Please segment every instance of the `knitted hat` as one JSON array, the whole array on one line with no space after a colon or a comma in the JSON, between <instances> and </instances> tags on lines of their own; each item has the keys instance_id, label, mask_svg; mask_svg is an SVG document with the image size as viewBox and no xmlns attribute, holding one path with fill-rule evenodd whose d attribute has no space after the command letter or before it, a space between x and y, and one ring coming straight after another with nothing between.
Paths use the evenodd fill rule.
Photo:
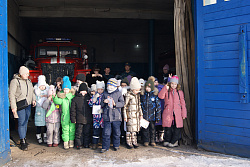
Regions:
<instances>
[{"instance_id":1,"label":"knitted hat","mask_svg":"<svg viewBox=\"0 0 250 167\"><path fill-rule=\"evenodd\" d=\"M52 95L56 93L55 86L54 85L50 85L49 88L48 92L48 96Z\"/></svg>"},{"instance_id":2,"label":"knitted hat","mask_svg":"<svg viewBox=\"0 0 250 167\"><path fill-rule=\"evenodd\" d=\"M163 71L164 69L169 70L169 65L167 64L163 67Z\"/></svg>"},{"instance_id":3,"label":"knitted hat","mask_svg":"<svg viewBox=\"0 0 250 167\"><path fill-rule=\"evenodd\" d=\"M88 91L88 87L87 87L86 83L81 83L79 88L79 92L82 91Z\"/></svg>"},{"instance_id":4,"label":"knitted hat","mask_svg":"<svg viewBox=\"0 0 250 167\"><path fill-rule=\"evenodd\" d=\"M145 89L148 85L151 89L152 92L154 89L154 82L152 80L148 80L145 84Z\"/></svg>"},{"instance_id":5,"label":"knitted hat","mask_svg":"<svg viewBox=\"0 0 250 167\"><path fill-rule=\"evenodd\" d=\"M96 89L103 89L104 90L105 89L105 85L104 81L98 81L97 79L96 84Z\"/></svg>"},{"instance_id":6,"label":"knitted hat","mask_svg":"<svg viewBox=\"0 0 250 167\"><path fill-rule=\"evenodd\" d=\"M133 77L131 80L130 85L130 89L132 90L136 89L140 89L141 87L141 85L137 77Z\"/></svg>"},{"instance_id":7,"label":"knitted hat","mask_svg":"<svg viewBox=\"0 0 250 167\"><path fill-rule=\"evenodd\" d=\"M140 78L139 81L139 82L142 88L145 84L145 83L144 79Z\"/></svg>"},{"instance_id":8,"label":"knitted hat","mask_svg":"<svg viewBox=\"0 0 250 167\"><path fill-rule=\"evenodd\" d=\"M68 76L64 76L63 79L62 89L66 88L71 89L71 83Z\"/></svg>"},{"instance_id":9,"label":"knitted hat","mask_svg":"<svg viewBox=\"0 0 250 167\"><path fill-rule=\"evenodd\" d=\"M93 91L96 92L96 84L92 84L90 90L92 93Z\"/></svg>"},{"instance_id":10,"label":"knitted hat","mask_svg":"<svg viewBox=\"0 0 250 167\"><path fill-rule=\"evenodd\" d=\"M127 85L128 86L129 86L129 82L126 76L124 79L122 79L121 83L126 83Z\"/></svg>"},{"instance_id":11,"label":"knitted hat","mask_svg":"<svg viewBox=\"0 0 250 167\"><path fill-rule=\"evenodd\" d=\"M86 78L84 74L79 74L76 76L76 80L81 80L79 81L85 82Z\"/></svg>"},{"instance_id":12,"label":"knitted hat","mask_svg":"<svg viewBox=\"0 0 250 167\"><path fill-rule=\"evenodd\" d=\"M107 85L111 85L112 86L117 87L117 80L114 78L110 78L107 83Z\"/></svg>"},{"instance_id":13,"label":"knitted hat","mask_svg":"<svg viewBox=\"0 0 250 167\"><path fill-rule=\"evenodd\" d=\"M148 79L148 80L152 80L154 82L155 81L155 77L154 76L150 76Z\"/></svg>"},{"instance_id":14,"label":"knitted hat","mask_svg":"<svg viewBox=\"0 0 250 167\"><path fill-rule=\"evenodd\" d=\"M27 67L23 66L22 65L19 69L19 74L22 75L29 73L29 69Z\"/></svg>"},{"instance_id":15,"label":"knitted hat","mask_svg":"<svg viewBox=\"0 0 250 167\"><path fill-rule=\"evenodd\" d=\"M178 84L179 79L177 75L175 75L170 78L170 82L174 82Z\"/></svg>"},{"instance_id":16,"label":"knitted hat","mask_svg":"<svg viewBox=\"0 0 250 167\"><path fill-rule=\"evenodd\" d=\"M45 86L47 83L46 84L46 79L44 75L39 75L38 78L38 87L43 86L41 85Z\"/></svg>"}]
</instances>

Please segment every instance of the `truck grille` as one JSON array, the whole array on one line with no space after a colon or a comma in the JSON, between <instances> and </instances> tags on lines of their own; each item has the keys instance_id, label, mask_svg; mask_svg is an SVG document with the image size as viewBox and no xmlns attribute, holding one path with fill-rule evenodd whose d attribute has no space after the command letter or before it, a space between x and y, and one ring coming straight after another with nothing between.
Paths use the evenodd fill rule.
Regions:
<instances>
[{"instance_id":1,"label":"truck grille","mask_svg":"<svg viewBox=\"0 0 250 167\"><path fill-rule=\"evenodd\" d=\"M55 83L57 77L62 77L63 79L63 76L68 76L70 78L71 82L74 76L74 68L75 64L74 63L70 64L52 64L42 63L41 65L43 76L44 74L46 78L46 82L49 84L54 84L54 81Z\"/></svg>"}]
</instances>

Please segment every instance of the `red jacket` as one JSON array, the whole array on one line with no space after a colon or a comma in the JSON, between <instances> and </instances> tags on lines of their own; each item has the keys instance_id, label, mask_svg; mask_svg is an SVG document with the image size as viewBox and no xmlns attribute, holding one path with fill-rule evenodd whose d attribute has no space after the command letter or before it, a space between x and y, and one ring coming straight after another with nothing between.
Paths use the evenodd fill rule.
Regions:
<instances>
[{"instance_id":1,"label":"red jacket","mask_svg":"<svg viewBox=\"0 0 250 167\"><path fill-rule=\"evenodd\" d=\"M173 119L173 111L175 115L176 128L182 128L183 126L183 118L186 118L187 116L186 106L184 98L184 94L183 91L179 90L175 89L170 88L170 92L169 93L167 89L165 85L159 93L158 96L160 99L164 99L165 104L164 109L162 116L162 126L165 127L171 127ZM174 90L174 95L173 93Z\"/></svg>"}]
</instances>

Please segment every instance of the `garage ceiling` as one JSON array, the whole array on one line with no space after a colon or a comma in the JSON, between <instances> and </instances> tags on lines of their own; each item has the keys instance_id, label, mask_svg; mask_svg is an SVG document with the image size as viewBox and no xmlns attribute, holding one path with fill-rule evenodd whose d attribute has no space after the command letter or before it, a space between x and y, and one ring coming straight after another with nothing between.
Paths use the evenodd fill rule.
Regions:
<instances>
[{"instance_id":1,"label":"garage ceiling","mask_svg":"<svg viewBox=\"0 0 250 167\"><path fill-rule=\"evenodd\" d=\"M19 5L19 15L24 22L28 30L33 31L68 31L72 32L99 33L148 33L148 20L152 19L156 20L156 27L159 27L158 33L171 29L172 31L173 23L173 12L174 0L19 0L15 2Z\"/></svg>"}]
</instances>

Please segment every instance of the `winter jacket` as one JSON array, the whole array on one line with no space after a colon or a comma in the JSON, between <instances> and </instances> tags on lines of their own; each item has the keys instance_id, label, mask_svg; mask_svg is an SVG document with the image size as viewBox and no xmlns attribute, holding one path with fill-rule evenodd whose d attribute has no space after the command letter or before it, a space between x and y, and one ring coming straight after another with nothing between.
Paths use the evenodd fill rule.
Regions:
<instances>
[{"instance_id":1,"label":"winter jacket","mask_svg":"<svg viewBox=\"0 0 250 167\"><path fill-rule=\"evenodd\" d=\"M44 95L46 95L47 97L49 86L50 85L46 85L46 86L45 90L40 90L37 84L34 87L34 91L36 98L36 102L37 106L36 104L35 115L35 126L44 126L46 125L45 120L46 110L43 108L42 107L43 102L48 98L46 97L40 97Z\"/></svg>"},{"instance_id":2,"label":"winter jacket","mask_svg":"<svg viewBox=\"0 0 250 167\"><path fill-rule=\"evenodd\" d=\"M46 120L45 118L46 123L60 123L61 107L61 106L57 104L58 105L54 104L54 102L49 100L48 98L47 100L45 100L42 106L46 111ZM49 112L52 112L50 115ZM50 111L51 110L53 111Z\"/></svg>"},{"instance_id":3,"label":"winter jacket","mask_svg":"<svg viewBox=\"0 0 250 167\"><path fill-rule=\"evenodd\" d=\"M89 107L88 103L91 97L90 96L88 93L83 96L83 95L79 93L72 99L70 113L70 118L72 123L85 124L93 123L92 122L92 112L90 106Z\"/></svg>"},{"instance_id":4,"label":"winter jacket","mask_svg":"<svg viewBox=\"0 0 250 167\"><path fill-rule=\"evenodd\" d=\"M25 80L22 79L18 74L14 74L13 78L10 83L9 90L9 98L11 109L13 109L17 108L16 103L26 98L28 105L32 104L32 101L35 101L36 99L33 89L33 87L32 83L29 79ZM27 92L27 88L28 86L28 90ZM27 94L27 99L26 97ZM28 95L27 93L28 91Z\"/></svg>"},{"instance_id":5,"label":"winter jacket","mask_svg":"<svg viewBox=\"0 0 250 167\"><path fill-rule=\"evenodd\" d=\"M170 88L170 91L167 90L166 86L164 86L158 95L158 96L160 99L164 99L165 104L164 109L162 116L162 126L165 127L171 127L174 117L173 115L175 115L175 119L176 127L179 128L183 127L183 118L186 118L187 116L186 106L184 98L184 94L183 91L179 90L175 89Z\"/></svg>"},{"instance_id":6,"label":"winter jacket","mask_svg":"<svg viewBox=\"0 0 250 167\"><path fill-rule=\"evenodd\" d=\"M121 93L117 88L114 92L110 93L109 93L105 91L102 100L101 105L103 109L103 120L109 122L118 121L122 121L121 113L121 109L124 105L124 99ZM113 99L115 103L117 105L112 107L114 108L110 108L108 105L108 103L104 103L104 100L107 99L108 96L112 98L114 98Z\"/></svg>"},{"instance_id":7,"label":"winter jacket","mask_svg":"<svg viewBox=\"0 0 250 167\"><path fill-rule=\"evenodd\" d=\"M93 114L93 127L96 128L101 128L99 127L103 128L103 113L99 114ZM103 93L98 95L101 95L95 99L97 100L94 102L95 95L94 97L93 95L89 102L89 106L92 107L94 106L92 105L101 105L101 101L103 96Z\"/></svg>"},{"instance_id":8,"label":"winter jacket","mask_svg":"<svg viewBox=\"0 0 250 167\"><path fill-rule=\"evenodd\" d=\"M164 99L160 99L161 107L161 120L157 123L154 125L162 125L162 115L164 108ZM160 93L161 89L165 86L164 85L158 84L158 86L156 87Z\"/></svg>"},{"instance_id":9,"label":"winter jacket","mask_svg":"<svg viewBox=\"0 0 250 167\"><path fill-rule=\"evenodd\" d=\"M140 116L143 116L142 109L140 103L140 94L135 94L131 91L130 91L125 94L125 104L123 110L123 115L124 119L127 119L127 123L126 124L127 128L127 132L139 132L140 130Z\"/></svg>"},{"instance_id":10,"label":"winter jacket","mask_svg":"<svg viewBox=\"0 0 250 167\"><path fill-rule=\"evenodd\" d=\"M61 122L63 126L63 124L67 124L71 123L70 118L70 109L71 101L74 97L75 91L76 90L72 89L71 88L70 93L66 94L62 91L57 93L57 94L53 99L54 103L57 104L61 105L62 111L61 118Z\"/></svg>"},{"instance_id":11,"label":"winter jacket","mask_svg":"<svg viewBox=\"0 0 250 167\"><path fill-rule=\"evenodd\" d=\"M141 93L141 105L143 114L143 118L148 121L157 121L157 122L161 120L161 107L160 100L157 95L158 95L158 90L156 87L153 91L150 92L146 92L144 89Z\"/></svg>"}]
</instances>

